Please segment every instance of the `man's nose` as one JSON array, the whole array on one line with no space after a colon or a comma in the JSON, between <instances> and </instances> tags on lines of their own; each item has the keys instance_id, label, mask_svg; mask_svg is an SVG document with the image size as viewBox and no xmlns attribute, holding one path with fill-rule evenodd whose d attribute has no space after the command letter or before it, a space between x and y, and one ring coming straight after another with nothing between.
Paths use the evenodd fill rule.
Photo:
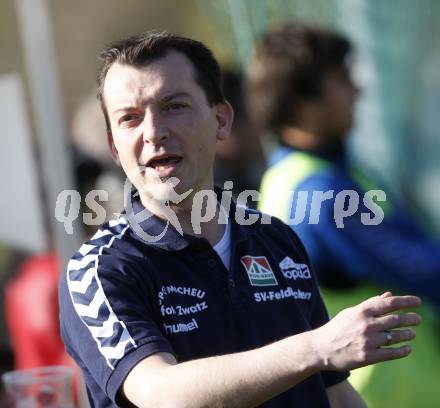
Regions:
<instances>
[{"instance_id":1,"label":"man's nose","mask_svg":"<svg viewBox=\"0 0 440 408\"><path fill-rule=\"evenodd\" d=\"M162 142L169 137L169 132L164 122L156 112L147 111L144 117L142 126L143 138L144 143L158 144Z\"/></svg>"}]
</instances>

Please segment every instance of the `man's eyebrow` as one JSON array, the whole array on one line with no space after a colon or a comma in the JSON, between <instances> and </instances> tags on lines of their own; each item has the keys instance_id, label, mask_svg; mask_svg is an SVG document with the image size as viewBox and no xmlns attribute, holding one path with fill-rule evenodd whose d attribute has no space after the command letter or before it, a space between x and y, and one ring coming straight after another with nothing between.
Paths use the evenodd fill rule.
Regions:
<instances>
[{"instance_id":1,"label":"man's eyebrow","mask_svg":"<svg viewBox=\"0 0 440 408\"><path fill-rule=\"evenodd\" d=\"M120 108L115 110L115 111L112 112L113 114L126 112L132 110L136 109L136 107L132 106L128 106L126 107Z\"/></svg>"},{"instance_id":2,"label":"man's eyebrow","mask_svg":"<svg viewBox=\"0 0 440 408\"><path fill-rule=\"evenodd\" d=\"M161 103L165 103L168 102L173 99L182 97L191 98L191 96L188 92L182 91L178 91L180 92L175 92L168 95L167 95L161 99L160 100ZM128 111L137 109L137 107L135 106L124 106L126 107L119 108L112 112L114 113L114 114Z\"/></svg>"},{"instance_id":3,"label":"man's eyebrow","mask_svg":"<svg viewBox=\"0 0 440 408\"><path fill-rule=\"evenodd\" d=\"M178 91L180 92L175 92L165 96L165 97L161 99L161 102L168 102L168 101L176 98L185 97L190 97L192 96L188 93L184 91Z\"/></svg>"}]
</instances>

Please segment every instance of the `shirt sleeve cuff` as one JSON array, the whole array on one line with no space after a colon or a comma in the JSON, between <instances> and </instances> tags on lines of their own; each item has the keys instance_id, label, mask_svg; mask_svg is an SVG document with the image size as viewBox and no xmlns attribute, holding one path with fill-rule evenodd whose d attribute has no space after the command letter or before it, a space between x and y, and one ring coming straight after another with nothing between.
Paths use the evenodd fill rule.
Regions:
<instances>
[{"instance_id":1,"label":"shirt sleeve cuff","mask_svg":"<svg viewBox=\"0 0 440 408\"><path fill-rule=\"evenodd\" d=\"M345 380L350 376L350 372L348 371L336 372L338 371L325 371L321 373L326 389L341 382Z\"/></svg>"},{"instance_id":2,"label":"shirt sleeve cuff","mask_svg":"<svg viewBox=\"0 0 440 408\"><path fill-rule=\"evenodd\" d=\"M119 390L128 374L137 363L151 355L161 352L166 352L172 354L176 357L174 351L169 343L164 339L155 339L144 344L135 349L125 356L123 358L117 365L107 382L106 389L106 393L111 400L115 402Z\"/></svg>"}]
</instances>

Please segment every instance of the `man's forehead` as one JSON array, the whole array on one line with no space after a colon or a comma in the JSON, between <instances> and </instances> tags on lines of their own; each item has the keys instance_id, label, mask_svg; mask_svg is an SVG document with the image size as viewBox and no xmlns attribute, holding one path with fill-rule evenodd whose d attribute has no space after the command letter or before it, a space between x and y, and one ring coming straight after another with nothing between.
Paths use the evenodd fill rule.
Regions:
<instances>
[{"instance_id":1,"label":"man's forehead","mask_svg":"<svg viewBox=\"0 0 440 408\"><path fill-rule=\"evenodd\" d=\"M173 93L181 93L185 92L190 93L198 86L195 81L194 76L194 70L192 64L185 55L177 52L171 51L163 56L148 63L142 66L136 67L123 64L117 62L112 65L108 71L104 85L104 96L107 102L116 98L129 96L136 97L160 97Z\"/></svg>"}]
</instances>

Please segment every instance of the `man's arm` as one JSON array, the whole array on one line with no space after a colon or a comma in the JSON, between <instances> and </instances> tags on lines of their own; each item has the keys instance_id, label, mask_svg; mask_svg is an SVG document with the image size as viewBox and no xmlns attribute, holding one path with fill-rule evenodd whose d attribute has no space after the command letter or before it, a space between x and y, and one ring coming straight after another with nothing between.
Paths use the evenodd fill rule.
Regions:
<instances>
[{"instance_id":1,"label":"man's arm","mask_svg":"<svg viewBox=\"0 0 440 408\"><path fill-rule=\"evenodd\" d=\"M346 370L382 361L391 360L407 356L411 350L408 346L393 348L382 348L387 342L386 330L419 324L421 318L414 313L388 314L409 307L420 306L420 299L412 296L394 297L388 292L383 295L371 298L357 306L344 310L328 323L318 329L292 336L255 350L179 363L169 354L163 353L151 356L141 361L128 375L123 385L123 394L138 407L248 407L257 406L297 384L314 373L324 370ZM392 332L392 344L412 339L415 335L414 331L406 329Z\"/></svg>"},{"instance_id":2,"label":"man's arm","mask_svg":"<svg viewBox=\"0 0 440 408\"><path fill-rule=\"evenodd\" d=\"M347 380L342 382L331 387L327 388L327 395L330 402L331 408L367 408L367 406L355 389L351 385Z\"/></svg>"},{"instance_id":3,"label":"man's arm","mask_svg":"<svg viewBox=\"0 0 440 408\"><path fill-rule=\"evenodd\" d=\"M143 360L129 374L124 384L124 392L128 399L140 408L153 407L249 407L256 406L286 390L318 370L319 365L317 356L310 352L311 334L307 332L252 351L200 359L178 364L170 354L164 353L154 355Z\"/></svg>"}]
</instances>

